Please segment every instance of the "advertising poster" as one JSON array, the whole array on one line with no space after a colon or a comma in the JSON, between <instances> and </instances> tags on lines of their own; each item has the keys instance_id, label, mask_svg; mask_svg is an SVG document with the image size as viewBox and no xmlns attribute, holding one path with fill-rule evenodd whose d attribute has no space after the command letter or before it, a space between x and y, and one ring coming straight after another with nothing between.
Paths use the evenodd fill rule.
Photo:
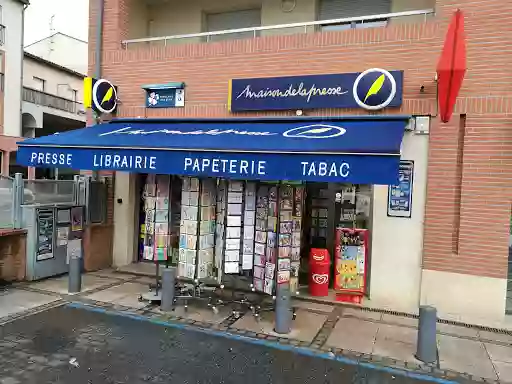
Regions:
<instances>
[{"instance_id":1,"label":"advertising poster","mask_svg":"<svg viewBox=\"0 0 512 384\"><path fill-rule=\"evenodd\" d=\"M37 227L38 225L38 238L37 253L36 260L39 261L45 260L53 258L53 237L54 223L53 210L44 210L42 209L38 211Z\"/></svg>"},{"instance_id":2,"label":"advertising poster","mask_svg":"<svg viewBox=\"0 0 512 384\"><path fill-rule=\"evenodd\" d=\"M364 229L336 228L336 252L335 289L340 293L347 293L363 295L366 287L366 275L367 271L366 267L367 255L368 230Z\"/></svg>"},{"instance_id":3,"label":"advertising poster","mask_svg":"<svg viewBox=\"0 0 512 384\"><path fill-rule=\"evenodd\" d=\"M399 185L390 185L388 188L388 200L387 215L391 217L397 217L410 218L412 211L412 197L414 165L414 161L401 161L399 168Z\"/></svg>"},{"instance_id":4,"label":"advertising poster","mask_svg":"<svg viewBox=\"0 0 512 384\"><path fill-rule=\"evenodd\" d=\"M71 231L74 232L78 232L83 230L83 211L82 207L73 207L71 210Z\"/></svg>"}]
</instances>

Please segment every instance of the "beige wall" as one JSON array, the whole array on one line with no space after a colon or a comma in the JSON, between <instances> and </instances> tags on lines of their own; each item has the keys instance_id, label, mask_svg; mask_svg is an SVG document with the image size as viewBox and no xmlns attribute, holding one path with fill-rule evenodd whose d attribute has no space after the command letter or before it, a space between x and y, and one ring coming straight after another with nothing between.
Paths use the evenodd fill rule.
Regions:
<instances>
[{"instance_id":1,"label":"beige wall","mask_svg":"<svg viewBox=\"0 0 512 384\"><path fill-rule=\"evenodd\" d=\"M407 131L403 139L402 154L402 160L414 160L413 191L413 196L411 218L387 217L387 210L388 186L374 186L372 234L370 297L377 307L387 307L408 312L415 311L419 303L423 247L424 219L426 196L428 151L429 135L419 135Z\"/></svg>"},{"instance_id":2,"label":"beige wall","mask_svg":"<svg viewBox=\"0 0 512 384\"><path fill-rule=\"evenodd\" d=\"M55 68L37 61L25 56L23 63L23 69L24 73L23 78L23 86L31 88L37 89L37 84L34 79L34 76L45 80L45 92L54 95L62 97L71 100L73 95L71 89L77 90L77 102L83 102L83 78Z\"/></svg>"},{"instance_id":3,"label":"beige wall","mask_svg":"<svg viewBox=\"0 0 512 384\"><path fill-rule=\"evenodd\" d=\"M295 7L283 10L280 0L190 0L186 1L173 0L157 5L149 5L141 0L131 0L130 25L130 38L136 38L166 36L185 34L191 34L203 32L203 19L205 13L223 12L247 9L261 8L262 26L312 21L316 20L317 8L317 0L296 0ZM391 13L417 9L425 9L434 8L435 0L393 0ZM289 34L304 33L304 27L277 30L265 31L261 35ZM418 17L407 17L395 20L395 22L410 21L423 21L423 16ZM307 32L311 32L315 29L310 27Z\"/></svg>"},{"instance_id":4,"label":"beige wall","mask_svg":"<svg viewBox=\"0 0 512 384\"><path fill-rule=\"evenodd\" d=\"M137 257L136 249L138 238L138 221L137 203L139 199L137 192L137 174L132 174L124 172L116 172L115 178L114 207L114 223L118 223L114 226L113 249L113 266L118 267L128 265L135 261Z\"/></svg>"},{"instance_id":5,"label":"beige wall","mask_svg":"<svg viewBox=\"0 0 512 384\"><path fill-rule=\"evenodd\" d=\"M503 279L431 270L424 269L422 273L421 286L421 305L431 305L437 308L438 317L449 320L458 321L474 324L492 326L500 328L505 326L502 322L506 320L505 309L507 297L507 279ZM510 323L506 328L510 328Z\"/></svg>"}]
</instances>

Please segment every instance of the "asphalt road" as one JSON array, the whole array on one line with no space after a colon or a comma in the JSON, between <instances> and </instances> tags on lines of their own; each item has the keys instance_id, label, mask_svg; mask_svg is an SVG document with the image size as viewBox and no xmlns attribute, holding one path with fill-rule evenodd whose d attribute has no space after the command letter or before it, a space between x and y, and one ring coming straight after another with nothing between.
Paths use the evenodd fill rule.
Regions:
<instances>
[{"instance_id":1,"label":"asphalt road","mask_svg":"<svg viewBox=\"0 0 512 384\"><path fill-rule=\"evenodd\" d=\"M60 307L7 324L0 328L0 384L56 383L60 384L147 383L169 383L184 384L201 383L252 384L281 383L285 384L302 383L354 383L383 384L422 383L427 382L381 371L295 353L233 339L215 336L188 330L170 328L144 321L68 307Z\"/></svg>"}]
</instances>

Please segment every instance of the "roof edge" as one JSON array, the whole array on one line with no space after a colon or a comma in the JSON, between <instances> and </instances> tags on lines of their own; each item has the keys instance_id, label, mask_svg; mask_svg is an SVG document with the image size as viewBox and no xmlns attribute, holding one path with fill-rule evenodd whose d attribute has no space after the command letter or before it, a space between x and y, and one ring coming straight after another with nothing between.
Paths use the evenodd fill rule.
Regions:
<instances>
[{"instance_id":1,"label":"roof edge","mask_svg":"<svg viewBox=\"0 0 512 384\"><path fill-rule=\"evenodd\" d=\"M24 51L24 56L29 58L42 64L44 64L54 68L68 73L73 75L77 77L84 78L88 76L72 69L58 64L50 61L26 51Z\"/></svg>"}]
</instances>

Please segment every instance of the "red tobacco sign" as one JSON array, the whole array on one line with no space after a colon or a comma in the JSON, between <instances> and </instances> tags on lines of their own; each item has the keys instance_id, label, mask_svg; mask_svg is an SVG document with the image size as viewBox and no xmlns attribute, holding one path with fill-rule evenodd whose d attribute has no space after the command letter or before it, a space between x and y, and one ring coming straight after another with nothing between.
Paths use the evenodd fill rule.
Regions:
<instances>
[{"instance_id":1,"label":"red tobacco sign","mask_svg":"<svg viewBox=\"0 0 512 384\"><path fill-rule=\"evenodd\" d=\"M466 70L466 46L464 30L464 17L461 10L457 10L454 14L451 22L449 26L441 56L437 65L438 83L438 94L439 112L442 122L448 122L452 115L457 97L461 88Z\"/></svg>"}]
</instances>

